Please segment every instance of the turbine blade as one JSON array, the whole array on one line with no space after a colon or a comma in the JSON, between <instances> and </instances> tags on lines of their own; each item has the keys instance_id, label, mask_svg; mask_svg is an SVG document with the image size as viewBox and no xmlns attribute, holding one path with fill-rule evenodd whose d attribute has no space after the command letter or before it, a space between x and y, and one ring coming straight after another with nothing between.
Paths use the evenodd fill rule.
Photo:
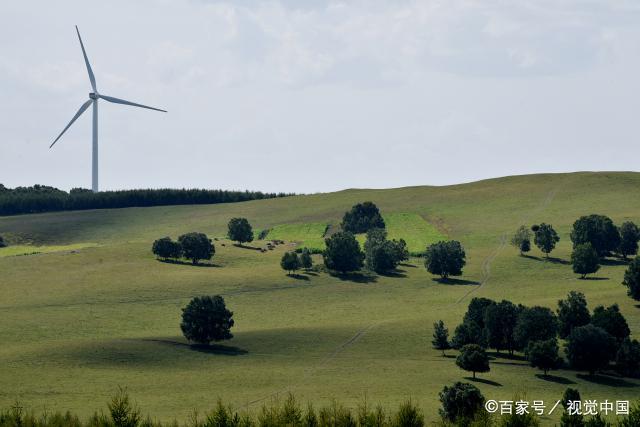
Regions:
<instances>
[{"instance_id":1,"label":"turbine blade","mask_svg":"<svg viewBox=\"0 0 640 427\"><path fill-rule=\"evenodd\" d=\"M98 97L105 100L109 102L127 105L144 108L153 110L157 111L166 112L168 111L136 103L113 97L100 94L99 93Z\"/></svg>"},{"instance_id":2,"label":"turbine blade","mask_svg":"<svg viewBox=\"0 0 640 427\"><path fill-rule=\"evenodd\" d=\"M51 149L53 146L67 130L77 119L91 104L94 100L90 99L83 104L68 124L53 142L50 146Z\"/></svg>"},{"instance_id":3,"label":"turbine blade","mask_svg":"<svg viewBox=\"0 0 640 427\"><path fill-rule=\"evenodd\" d=\"M85 50L79 31L77 25L76 27L77 35L78 35L86 66L93 91L95 92L97 91L96 86L96 81Z\"/></svg>"}]
</instances>

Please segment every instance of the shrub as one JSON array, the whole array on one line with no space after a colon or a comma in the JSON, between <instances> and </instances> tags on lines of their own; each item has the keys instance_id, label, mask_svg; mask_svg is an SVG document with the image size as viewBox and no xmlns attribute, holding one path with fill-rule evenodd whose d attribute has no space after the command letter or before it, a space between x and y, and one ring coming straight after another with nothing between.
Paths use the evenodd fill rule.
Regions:
<instances>
[{"instance_id":1,"label":"shrub","mask_svg":"<svg viewBox=\"0 0 640 427\"><path fill-rule=\"evenodd\" d=\"M399 408L394 420L392 420L392 425L400 427L423 427L425 423L424 420L424 416L421 410L415 405L411 401L407 401L402 403Z\"/></svg>"},{"instance_id":2,"label":"shrub","mask_svg":"<svg viewBox=\"0 0 640 427\"><path fill-rule=\"evenodd\" d=\"M458 276L462 275L462 269L466 263L466 254L460 242L456 241L441 241L431 245L427 249L425 255L425 266L428 271L433 274L440 275L444 280L450 276Z\"/></svg>"},{"instance_id":3,"label":"shrub","mask_svg":"<svg viewBox=\"0 0 640 427\"><path fill-rule=\"evenodd\" d=\"M477 387L469 383L457 382L450 386L445 386L439 394L439 398L442 406L439 412L443 419L463 425L474 417L478 412L483 410L485 398Z\"/></svg>"},{"instance_id":4,"label":"shrub","mask_svg":"<svg viewBox=\"0 0 640 427\"><path fill-rule=\"evenodd\" d=\"M461 348L460 353L456 359L456 363L461 369L472 372L474 380L477 372L488 372L490 369L488 356L483 348L476 344L467 344Z\"/></svg>"},{"instance_id":5,"label":"shrub","mask_svg":"<svg viewBox=\"0 0 640 427\"><path fill-rule=\"evenodd\" d=\"M246 218L232 218L228 224L228 231L227 235L230 240L237 241L241 246L243 243L252 242L253 240L253 233L252 228L250 224Z\"/></svg>"},{"instance_id":6,"label":"shrub","mask_svg":"<svg viewBox=\"0 0 640 427\"><path fill-rule=\"evenodd\" d=\"M177 239L182 249L183 256L187 259L191 260L195 266L201 260L210 260L215 253L215 248L211 240L205 234L193 232L182 235Z\"/></svg>"},{"instance_id":7,"label":"shrub","mask_svg":"<svg viewBox=\"0 0 640 427\"><path fill-rule=\"evenodd\" d=\"M628 295L636 300L640 300L640 257L636 257L632 260L624 274L623 284L628 287Z\"/></svg>"},{"instance_id":8,"label":"shrub","mask_svg":"<svg viewBox=\"0 0 640 427\"><path fill-rule=\"evenodd\" d=\"M166 260L170 258L174 259L178 259L182 257L182 252L183 252L181 244L179 242L175 242L169 237L165 237L160 239L155 240L152 246L152 253L158 257Z\"/></svg>"},{"instance_id":9,"label":"shrub","mask_svg":"<svg viewBox=\"0 0 640 427\"><path fill-rule=\"evenodd\" d=\"M325 240L326 248L323 254L325 266L329 269L344 273L358 270L362 268L365 255L361 250L359 244L352 233L348 232L337 232Z\"/></svg>"},{"instance_id":10,"label":"shrub","mask_svg":"<svg viewBox=\"0 0 640 427\"><path fill-rule=\"evenodd\" d=\"M578 370L586 370L592 375L598 370L602 369L608 366L609 362L615 355L615 342L612 336L603 329L590 324L584 326L578 327L573 330L568 337L565 352L568 360L571 367Z\"/></svg>"},{"instance_id":11,"label":"shrub","mask_svg":"<svg viewBox=\"0 0 640 427\"><path fill-rule=\"evenodd\" d=\"M282 269L286 271L290 274L294 272L300 268L300 260L295 252L286 252L282 257L280 264Z\"/></svg>"},{"instance_id":12,"label":"shrub","mask_svg":"<svg viewBox=\"0 0 640 427\"><path fill-rule=\"evenodd\" d=\"M580 274L583 280L587 274L596 273L600 267L598 254L589 242L583 244L579 244L575 246L571 256L571 262L574 273Z\"/></svg>"},{"instance_id":13,"label":"shrub","mask_svg":"<svg viewBox=\"0 0 640 427\"><path fill-rule=\"evenodd\" d=\"M369 201L357 204L352 207L351 210L345 213L343 219L341 226L343 230L356 234L365 233L371 229L376 228L385 228L385 223L376 205Z\"/></svg>"},{"instance_id":14,"label":"shrub","mask_svg":"<svg viewBox=\"0 0 640 427\"><path fill-rule=\"evenodd\" d=\"M180 326L185 338L194 342L207 345L212 341L230 340L233 336L229 329L234 326L233 313L227 309L223 297L219 295L215 296L205 296L193 298L183 310L182 321Z\"/></svg>"}]
</instances>

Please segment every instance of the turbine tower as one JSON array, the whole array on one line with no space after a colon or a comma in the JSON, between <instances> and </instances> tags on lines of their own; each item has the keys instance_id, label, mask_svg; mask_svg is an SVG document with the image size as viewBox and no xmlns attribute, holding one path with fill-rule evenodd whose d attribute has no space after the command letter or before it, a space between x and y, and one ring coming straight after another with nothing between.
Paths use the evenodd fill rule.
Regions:
<instances>
[{"instance_id":1,"label":"turbine tower","mask_svg":"<svg viewBox=\"0 0 640 427\"><path fill-rule=\"evenodd\" d=\"M144 105L105 95L100 94L97 89L95 77L92 70L77 26L76 30L82 51L93 92L89 93L89 99L79 109L75 115L50 146L51 149L61 137L74 122L91 106L93 111L92 146L92 192L99 192L98 179L98 100L101 99L113 103L122 104L149 109L157 111L166 112L165 110Z\"/></svg>"}]
</instances>

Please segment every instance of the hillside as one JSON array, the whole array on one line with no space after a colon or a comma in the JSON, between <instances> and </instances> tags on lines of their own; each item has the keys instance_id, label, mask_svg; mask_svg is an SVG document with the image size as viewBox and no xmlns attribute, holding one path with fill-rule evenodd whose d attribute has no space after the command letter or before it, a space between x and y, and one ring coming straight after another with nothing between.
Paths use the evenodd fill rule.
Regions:
<instances>
[{"instance_id":1,"label":"hillside","mask_svg":"<svg viewBox=\"0 0 640 427\"><path fill-rule=\"evenodd\" d=\"M214 406L217 397L251 411L279 393L294 392L300 399L326 403L332 397L353 406L364 399L392 406L410 397L423 407L429 420L435 419L441 387L468 376L430 346L432 323L442 318L451 332L460 321L472 296L552 307L572 289L585 292L590 306L618 303L635 337L640 337L640 306L628 297L621 281L625 265L605 265L596 275L599 280L578 280L565 261L570 257L569 227L580 215L598 213L610 216L618 224L628 219L640 224L640 173L604 172L516 176L443 187L423 186L381 190L352 189L339 192L215 205L199 205L60 212L0 218L0 234L13 245L34 245L44 253L22 256L0 256L3 319L0 329L1 408L17 400L38 411L53 407L72 410L87 415L102 406L117 385L127 386L144 411L170 419L176 414L185 419L194 407L202 412ZM361 282L318 273L304 280L286 277L278 265L282 252L296 246L290 241L269 253L237 248L219 239L212 267L195 267L157 262L149 251L153 239L196 230L223 239L230 217L247 217L256 230L314 230L335 227L353 203L372 200L384 214L411 219L406 235L444 236L462 241L469 261L458 285L437 283L416 257L394 277L378 276ZM573 371L557 371L557 382L543 380L524 361L496 358L478 386L488 399L512 399L517 393L555 403L568 384L579 389L586 399L636 399L640 381L616 379L593 381ZM237 322L228 348L205 352L190 349L179 330L180 310L193 295L223 294ZM530 257L520 257L507 241L519 224L552 223L562 238L554 255L560 262L543 261L535 248ZM429 228L417 223L420 217Z\"/></svg>"}]
</instances>

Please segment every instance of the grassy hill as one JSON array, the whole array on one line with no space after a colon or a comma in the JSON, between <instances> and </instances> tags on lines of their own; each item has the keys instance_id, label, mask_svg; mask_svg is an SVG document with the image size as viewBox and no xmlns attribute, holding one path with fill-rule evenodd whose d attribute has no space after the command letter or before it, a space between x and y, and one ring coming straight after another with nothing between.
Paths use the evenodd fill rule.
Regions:
<instances>
[{"instance_id":1,"label":"grassy hill","mask_svg":"<svg viewBox=\"0 0 640 427\"><path fill-rule=\"evenodd\" d=\"M84 415L102 407L117 385L127 386L144 411L166 419L184 419L195 408L205 412L219 397L250 412L278 394L291 391L303 400L325 403L332 397L353 406L365 399L391 406L409 398L421 404L429 420L435 419L439 403L436 396L443 386L469 376L430 346L432 323L442 318L452 332L461 319L470 298L477 296L552 307L572 289L585 292L591 309L599 304L619 303L635 337L640 337L640 309L620 284L625 266L605 265L596 275L599 280L578 280L566 263L570 253L569 228L580 215L598 213L610 216L617 223L630 219L640 224L640 173L577 173L517 176L444 187L413 187L383 190L354 189L331 193L219 205L173 206L54 213L0 218L0 234L14 244L37 246L39 254L19 256L0 256L2 321L0 325L0 407L7 407L17 399L37 412L46 408L70 409ZM390 237L445 236L462 241L469 261L459 284L439 284L426 271L416 257L395 276L352 281L320 273L300 279L285 276L278 264L282 254L310 236L318 242L317 230L336 226L352 204L371 199L391 221ZM517 395L554 404L568 384L579 389L585 399L637 399L640 381L603 377L593 381L573 371L555 371L555 382L542 379L524 361L496 358L478 386L488 399L511 399ZM246 216L257 230L272 229L272 238L291 240L269 252L238 248L219 239L212 267L195 267L157 262L149 251L153 239L197 230L222 239L229 217ZM235 316L234 338L223 348L198 352L187 345L178 328L181 310L192 296L222 293ZM522 257L506 243L519 224L552 223L562 237L552 262L542 260L536 248L530 257Z\"/></svg>"}]
</instances>

